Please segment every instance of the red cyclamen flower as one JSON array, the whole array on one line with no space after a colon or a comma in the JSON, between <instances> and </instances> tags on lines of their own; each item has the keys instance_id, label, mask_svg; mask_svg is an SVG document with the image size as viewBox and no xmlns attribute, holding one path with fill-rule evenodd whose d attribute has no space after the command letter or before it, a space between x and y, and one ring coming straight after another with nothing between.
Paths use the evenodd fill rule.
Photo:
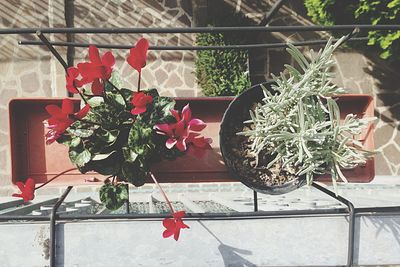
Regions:
<instances>
[{"instance_id":1,"label":"red cyclamen flower","mask_svg":"<svg viewBox=\"0 0 400 267\"><path fill-rule=\"evenodd\" d=\"M67 90L73 94L75 94L79 93L78 88L82 87L83 85L87 83L83 78L80 80L76 79L79 77L80 73L77 67L70 67L67 69L66 82L66 86Z\"/></svg>"},{"instance_id":2,"label":"red cyclamen flower","mask_svg":"<svg viewBox=\"0 0 400 267\"><path fill-rule=\"evenodd\" d=\"M34 199L35 183L34 179L32 178L28 178L25 183L25 184L22 182L16 182L16 184L21 192L20 194L16 193L12 194L13 197L19 197L23 198L24 202L27 202Z\"/></svg>"},{"instance_id":3,"label":"red cyclamen flower","mask_svg":"<svg viewBox=\"0 0 400 267\"><path fill-rule=\"evenodd\" d=\"M183 152L187 150L188 145L192 144L194 146L198 148L209 148L212 141L210 138L206 138L202 137L199 133L195 133L203 130L207 126L202 120L195 118L192 119L192 112L187 104L182 110L182 114L181 116L177 110L171 110L172 115L174 116L177 122L170 124L165 123L163 124L158 124L153 127L156 129L158 134L165 135L169 137L166 142L166 147L171 150L175 145L178 150Z\"/></svg>"},{"instance_id":4,"label":"red cyclamen flower","mask_svg":"<svg viewBox=\"0 0 400 267\"><path fill-rule=\"evenodd\" d=\"M136 44L135 47L134 47L130 49L130 53L127 59L128 64L130 65L140 73L141 73L141 69L146 65L147 53L149 47L149 43L145 38L141 38Z\"/></svg>"},{"instance_id":5,"label":"red cyclamen flower","mask_svg":"<svg viewBox=\"0 0 400 267\"><path fill-rule=\"evenodd\" d=\"M62 103L62 107L55 105L48 105L45 107L47 112L52 116L49 119L45 121L45 126L50 130L45 134L46 140L46 144L50 144L54 142L58 138L61 136L70 125L74 123L76 119L81 119L86 116L90 109L90 105L87 105L78 112L74 113L74 105L71 99L64 99Z\"/></svg>"},{"instance_id":6,"label":"red cyclamen flower","mask_svg":"<svg viewBox=\"0 0 400 267\"><path fill-rule=\"evenodd\" d=\"M142 92L135 92L134 94L133 92L133 97L131 101L131 102L134 107L131 111L131 114L134 115L138 115L143 113L146 112L147 108L146 105L152 103L153 99L153 97Z\"/></svg>"},{"instance_id":7,"label":"red cyclamen flower","mask_svg":"<svg viewBox=\"0 0 400 267\"><path fill-rule=\"evenodd\" d=\"M189 228L190 227L185 224L184 224L182 219L185 215L185 211L179 211L177 212L172 214L173 218L165 218L163 221L163 225L166 229L163 233L163 238L167 238L173 235L176 242L179 238L180 232L180 230L185 228Z\"/></svg>"},{"instance_id":8,"label":"red cyclamen flower","mask_svg":"<svg viewBox=\"0 0 400 267\"><path fill-rule=\"evenodd\" d=\"M91 87L93 94L97 95L101 95L104 90L104 82L109 80L111 76L112 72L112 68L115 63L115 59L113 55L110 51L106 52L101 58L97 47L93 45L89 45L89 56L90 62L86 62L80 63L77 66L81 76L84 83L92 83L92 87Z\"/></svg>"}]
</instances>

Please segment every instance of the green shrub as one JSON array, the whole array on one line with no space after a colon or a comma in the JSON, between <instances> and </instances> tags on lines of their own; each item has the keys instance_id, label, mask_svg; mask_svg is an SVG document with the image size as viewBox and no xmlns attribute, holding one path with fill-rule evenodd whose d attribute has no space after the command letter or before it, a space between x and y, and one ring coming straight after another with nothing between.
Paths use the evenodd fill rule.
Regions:
<instances>
[{"instance_id":1,"label":"green shrub","mask_svg":"<svg viewBox=\"0 0 400 267\"><path fill-rule=\"evenodd\" d=\"M200 85L204 94L208 96L221 96L236 95L238 94L250 86L249 76L247 72L247 68L248 52L241 50L207 50L198 52L196 63L196 75L198 84ZM210 45L226 45L230 43L223 34L199 34L197 37L197 45L207 46Z\"/></svg>"},{"instance_id":2,"label":"green shrub","mask_svg":"<svg viewBox=\"0 0 400 267\"><path fill-rule=\"evenodd\" d=\"M383 1L371 0L351 0L347 1L327 0L305 0L305 5L308 11L308 14L315 23L324 25L345 24L400 24L400 0L387 0ZM400 60L400 31L370 31L368 34L369 38L368 45L379 48L381 58L395 60Z\"/></svg>"},{"instance_id":3,"label":"green shrub","mask_svg":"<svg viewBox=\"0 0 400 267\"><path fill-rule=\"evenodd\" d=\"M235 50L208 50L198 51L195 63L196 69L195 71L197 82L201 87L205 96L227 96L236 95L250 87L250 81L248 73L248 50ZM209 18L212 19L208 22L210 26L242 26L249 25L251 22L244 16L234 12L229 6L220 1L212 1L209 6ZM249 35L245 33L220 33L216 34L202 33L197 35L196 40L196 44L200 46L221 45L240 44L244 44L249 40Z\"/></svg>"}]
</instances>

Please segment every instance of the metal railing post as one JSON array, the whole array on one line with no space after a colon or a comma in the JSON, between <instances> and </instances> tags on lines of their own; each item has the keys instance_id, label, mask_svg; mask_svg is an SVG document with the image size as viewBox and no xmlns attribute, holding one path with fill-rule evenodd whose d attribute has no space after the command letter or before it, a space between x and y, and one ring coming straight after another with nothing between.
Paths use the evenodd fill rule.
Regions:
<instances>
[{"instance_id":1,"label":"metal railing post","mask_svg":"<svg viewBox=\"0 0 400 267\"><path fill-rule=\"evenodd\" d=\"M58 209L65 199L70 192L73 187L74 186L68 186L64 193L62 195L55 204L52 209L52 211L50 215L50 235L49 239L50 247L49 255L50 259L50 267L55 267L56 249L56 227L57 211Z\"/></svg>"}]
</instances>

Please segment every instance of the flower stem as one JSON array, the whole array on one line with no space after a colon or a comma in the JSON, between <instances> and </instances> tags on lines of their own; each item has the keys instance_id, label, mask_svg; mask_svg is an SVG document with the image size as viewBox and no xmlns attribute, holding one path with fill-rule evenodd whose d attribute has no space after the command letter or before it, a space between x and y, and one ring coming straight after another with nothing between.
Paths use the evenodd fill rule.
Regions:
<instances>
[{"instance_id":1,"label":"flower stem","mask_svg":"<svg viewBox=\"0 0 400 267\"><path fill-rule=\"evenodd\" d=\"M87 102L86 98L85 98L83 93L75 86L75 82L74 80L73 85L74 87L80 96L82 100L83 100L86 105L87 103Z\"/></svg>"},{"instance_id":2,"label":"flower stem","mask_svg":"<svg viewBox=\"0 0 400 267\"><path fill-rule=\"evenodd\" d=\"M89 104L88 103L86 99L82 93L78 90L78 92L81 98L84 102L85 104Z\"/></svg>"},{"instance_id":3,"label":"flower stem","mask_svg":"<svg viewBox=\"0 0 400 267\"><path fill-rule=\"evenodd\" d=\"M139 72L138 82L137 91L138 92L140 92L141 78L141 72Z\"/></svg>"},{"instance_id":4,"label":"flower stem","mask_svg":"<svg viewBox=\"0 0 400 267\"><path fill-rule=\"evenodd\" d=\"M51 182L60 176L64 174L74 170L79 170L76 168L70 168L72 169L68 169L56 175L49 180L47 181L41 185L35 188L35 190L37 190Z\"/></svg>"},{"instance_id":5,"label":"flower stem","mask_svg":"<svg viewBox=\"0 0 400 267\"><path fill-rule=\"evenodd\" d=\"M153 180L159 189L167 203L171 211L171 214L174 214L175 212L173 207L171 203L166 194L158 182L153 174L153 173L150 172L150 175Z\"/></svg>"},{"instance_id":6,"label":"flower stem","mask_svg":"<svg viewBox=\"0 0 400 267\"><path fill-rule=\"evenodd\" d=\"M121 93L123 92L110 81L108 80L107 82L121 95L125 103L126 107L128 107L128 103L123 94Z\"/></svg>"}]
</instances>

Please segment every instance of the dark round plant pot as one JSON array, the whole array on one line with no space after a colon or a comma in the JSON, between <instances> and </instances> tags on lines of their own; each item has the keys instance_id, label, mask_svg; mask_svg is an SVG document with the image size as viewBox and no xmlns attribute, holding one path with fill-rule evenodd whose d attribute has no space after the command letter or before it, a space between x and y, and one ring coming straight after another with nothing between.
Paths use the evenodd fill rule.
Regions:
<instances>
[{"instance_id":1,"label":"dark round plant pot","mask_svg":"<svg viewBox=\"0 0 400 267\"><path fill-rule=\"evenodd\" d=\"M264 97L263 90L260 85L255 85L236 97L231 103L225 112L222 121L219 134L220 140L220 149L225 163L232 177L238 180L248 187L260 193L277 195L280 194L284 194L294 190L306 184L305 176L300 176L282 185L270 186L265 185L261 186L245 175L240 175L238 169L233 162L238 160L236 155L232 151L232 147L230 139L236 134L238 127L242 129L244 121L250 119L249 111L254 104L261 102ZM271 88L272 82L268 82L263 84L267 89L272 90Z\"/></svg>"}]
</instances>

